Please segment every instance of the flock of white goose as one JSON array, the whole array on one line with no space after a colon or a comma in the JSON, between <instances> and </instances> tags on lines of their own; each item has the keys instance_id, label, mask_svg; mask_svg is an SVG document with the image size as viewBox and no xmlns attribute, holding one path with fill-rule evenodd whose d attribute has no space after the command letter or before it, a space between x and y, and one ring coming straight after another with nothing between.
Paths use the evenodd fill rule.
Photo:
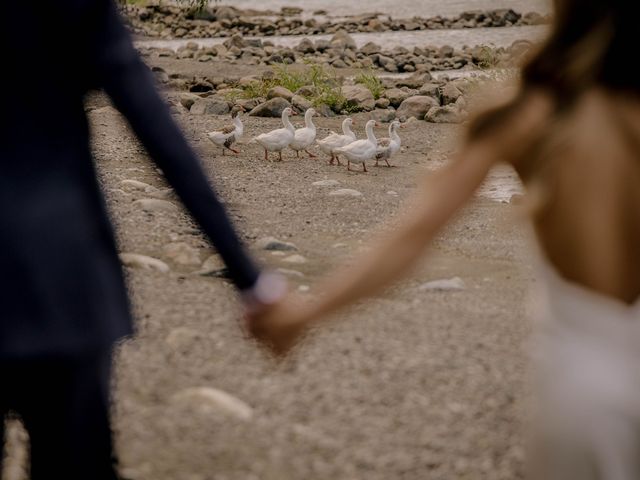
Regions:
<instances>
[{"instance_id":1,"label":"flock of white goose","mask_svg":"<svg viewBox=\"0 0 640 480\"><path fill-rule=\"evenodd\" d=\"M278 129L259 135L253 139L263 147L265 160L269 160L269 152L277 152L279 160L282 161L282 151L286 148L291 148L299 158L301 151L305 152L312 158L317 157L308 150L315 142L321 151L330 156L329 164L343 165L340 161L340 154L347 158L347 169L351 172L351 164L362 164L363 171L367 172L366 161L375 161L376 167L381 160L391 167L389 160L400 151L401 143L397 130L400 126L400 122L394 120L389 127L389 137L377 139L374 133L373 128L379 124L374 120L369 120L366 125L366 139L357 139L351 128L355 122L350 118L346 118L342 124L342 134L333 132L324 139L316 139L316 127L313 121L316 111L312 108L307 109L305 113L305 127L296 130L288 118L296 113L290 108L285 108L282 113L283 128ZM206 134L209 140L216 145L222 148L223 156L227 149L237 154L239 152L233 148L233 144L241 138L244 132L244 126L241 119L242 108L237 107L232 110L233 124L216 131L210 132Z\"/></svg>"}]
</instances>

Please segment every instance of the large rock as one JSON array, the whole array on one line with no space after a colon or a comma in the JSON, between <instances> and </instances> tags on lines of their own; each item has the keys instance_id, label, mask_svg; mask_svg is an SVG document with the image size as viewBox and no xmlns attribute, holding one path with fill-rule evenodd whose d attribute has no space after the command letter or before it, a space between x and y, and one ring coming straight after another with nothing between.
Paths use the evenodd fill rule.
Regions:
<instances>
[{"instance_id":1,"label":"large rock","mask_svg":"<svg viewBox=\"0 0 640 480\"><path fill-rule=\"evenodd\" d=\"M186 92L182 92L179 96L179 100L182 105L183 106L187 109L190 109L195 102L201 99L202 98L193 93Z\"/></svg>"},{"instance_id":2,"label":"large rock","mask_svg":"<svg viewBox=\"0 0 640 480\"><path fill-rule=\"evenodd\" d=\"M247 42L243 39L242 35L238 34L234 34L233 36L228 39L223 43L226 48L230 50L234 47L241 49L245 48L249 46Z\"/></svg>"},{"instance_id":3,"label":"large rock","mask_svg":"<svg viewBox=\"0 0 640 480\"><path fill-rule=\"evenodd\" d=\"M270 89L267 93L267 99L279 98L283 98L290 102L294 95L291 91L284 87L280 86L277 86Z\"/></svg>"},{"instance_id":4,"label":"large rock","mask_svg":"<svg viewBox=\"0 0 640 480\"><path fill-rule=\"evenodd\" d=\"M388 99L391 105L395 108L399 107L403 101L410 97L410 93L403 90L397 88L393 88L385 91L383 96Z\"/></svg>"},{"instance_id":5,"label":"large rock","mask_svg":"<svg viewBox=\"0 0 640 480\"><path fill-rule=\"evenodd\" d=\"M387 71L393 73L399 72L398 71L398 67L396 62L393 58L383 55L379 55L378 57L378 61L379 65Z\"/></svg>"},{"instance_id":6,"label":"large rock","mask_svg":"<svg viewBox=\"0 0 640 480\"><path fill-rule=\"evenodd\" d=\"M397 117L401 120L413 117L419 119L423 119L432 107L439 107L439 102L432 97L419 95L419 96L410 97L403 101L397 111Z\"/></svg>"},{"instance_id":7,"label":"large rock","mask_svg":"<svg viewBox=\"0 0 640 480\"><path fill-rule=\"evenodd\" d=\"M447 83L441 90L441 97L442 105L448 105L456 102L460 98L462 97L462 92L457 86L452 83Z\"/></svg>"},{"instance_id":8,"label":"large rock","mask_svg":"<svg viewBox=\"0 0 640 480\"><path fill-rule=\"evenodd\" d=\"M369 111L375 109L375 99L371 91L363 85L353 85L351 86L342 86L342 92L346 101L346 106L362 110Z\"/></svg>"},{"instance_id":9,"label":"large rock","mask_svg":"<svg viewBox=\"0 0 640 480\"><path fill-rule=\"evenodd\" d=\"M442 107L434 107L429 110L424 119L429 122L434 123L461 123L464 119L464 114L462 114L460 110L453 105L449 105Z\"/></svg>"},{"instance_id":10,"label":"large rock","mask_svg":"<svg viewBox=\"0 0 640 480\"><path fill-rule=\"evenodd\" d=\"M330 41L331 48L346 49L346 48L355 50L357 49L357 45L354 39L344 30L340 30L334 34Z\"/></svg>"},{"instance_id":11,"label":"large rock","mask_svg":"<svg viewBox=\"0 0 640 480\"><path fill-rule=\"evenodd\" d=\"M298 45L295 49L300 52L304 54L310 54L315 52L316 48L313 42L308 38L304 38Z\"/></svg>"},{"instance_id":12,"label":"large rock","mask_svg":"<svg viewBox=\"0 0 640 480\"><path fill-rule=\"evenodd\" d=\"M226 115L230 110L228 102L224 99L213 97L203 98L195 101L190 108L190 113L197 115Z\"/></svg>"},{"instance_id":13,"label":"large rock","mask_svg":"<svg viewBox=\"0 0 640 480\"><path fill-rule=\"evenodd\" d=\"M369 42L364 45L364 46L360 48L360 52L366 55L372 55L377 53L381 53L382 49L379 45L373 42Z\"/></svg>"},{"instance_id":14,"label":"large rock","mask_svg":"<svg viewBox=\"0 0 640 480\"><path fill-rule=\"evenodd\" d=\"M422 87L426 83L432 80L432 76L428 73L416 73L407 78L399 79L396 83L396 87L407 87L413 89L418 89Z\"/></svg>"},{"instance_id":15,"label":"large rock","mask_svg":"<svg viewBox=\"0 0 640 480\"><path fill-rule=\"evenodd\" d=\"M300 111L305 111L312 107L313 106L312 102L311 102L302 96L300 95L294 95L291 100L291 105L292 103L293 107Z\"/></svg>"},{"instance_id":16,"label":"large rock","mask_svg":"<svg viewBox=\"0 0 640 480\"><path fill-rule=\"evenodd\" d=\"M284 109L291 106L289 102L285 99L280 97L276 97L271 99L264 103L254 108L249 114L250 116L267 117L280 117Z\"/></svg>"}]
</instances>

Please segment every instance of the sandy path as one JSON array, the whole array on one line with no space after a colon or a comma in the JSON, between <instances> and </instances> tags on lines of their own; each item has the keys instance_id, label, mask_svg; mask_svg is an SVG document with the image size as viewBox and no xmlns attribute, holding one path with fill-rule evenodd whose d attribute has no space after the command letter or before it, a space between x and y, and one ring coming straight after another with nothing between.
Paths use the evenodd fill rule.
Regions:
<instances>
[{"instance_id":1,"label":"sandy path","mask_svg":"<svg viewBox=\"0 0 640 480\"><path fill-rule=\"evenodd\" d=\"M416 275L381 298L363 304L342 315L346 320L314 334L288 363L275 365L251 344L244 341L236 324L237 312L233 289L225 280L193 274L200 267L175 265L165 258L162 247L171 242L184 242L197 249L201 261L212 253L201 235L182 211L148 214L133 202L150 195L120 184L129 178L163 189L163 181L117 113L100 98L94 98L91 116L97 162L117 229L121 250L154 256L171 263L170 273L130 268L128 275L140 333L118 349L114 396L117 446L125 477L138 480L244 480L513 479L522 477L522 426L526 363L524 348L529 327L523 304L531 277L524 264L523 229L513 222L513 206L478 198L439 239L429 260L419 267ZM282 257L258 250L254 252L265 264L299 271L301 276L290 276L294 287L309 286L313 296L315 280L332 266L346 262L371 244L371 237L389 217L398 213L423 172L439 167L456 133L455 127L415 122L402 132L406 149L396 160L398 168L372 168L370 174L350 173L321 161L288 159L283 163L264 163L256 144L242 144L240 158L220 157L201 135L228 120L180 113L177 117L200 152L249 246L266 235L295 243L306 264L287 264ZM254 408L253 418L243 421L203 407L199 402L172 402L172 397L184 388L208 386L228 392ZM436 292L419 289L424 282L459 276L467 286L462 291ZM245 140L277 125L278 120L249 118ZM354 188L364 195L356 198L330 197L328 192L336 188ZM340 119L319 119L320 128L339 129ZM315 187L313 181L336 179L340 187Z\"/></svg>"}]
</instances>

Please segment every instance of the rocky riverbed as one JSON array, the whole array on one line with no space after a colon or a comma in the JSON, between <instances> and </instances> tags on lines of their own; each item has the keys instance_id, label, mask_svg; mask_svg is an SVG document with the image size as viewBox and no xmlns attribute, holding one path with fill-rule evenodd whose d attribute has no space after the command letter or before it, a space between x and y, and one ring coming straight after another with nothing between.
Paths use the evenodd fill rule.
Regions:
<instances>
[{"instance_id":1,"label":"rocky riverbed","mask_svg":"<svg viewBox=\"0 0 640 480\"><path fill-rule=\"evenodd\" d=\"M391 289L380 298L363 303L338 316L339 321L313 334L288 362L277 364L241 336L234 290L225 279L221 263L118 114L103 95L93 95L87 100L97 166L117 232L120 251L134 303L138 334L117 348L114 388L114 428L123 477L132 480L346 480L429 479L510 480L523 478L523 421L526 410L526 358L524 347L529 328L523 301L531 282L524 245L524 229L513 219L516 207L495 193L515 177L510 170L498 170L469 207L438 238L428 261L419 265L414 276ZM242 236L260 262L286 274L294 290L309 296L319 295L315 282L334 266L347 264L372 246L377 231L392 228L423 175L444 165L457 144L460 126L411 120L401 132L404 147L389 167L371 168L369 175L329 165L325 158L298 160L288 151L282 163L264 162L258 146L249 138L279 126L279 118L245 116L246 134L238 146L242 154L222 157L203 134L229 122L228 114L192 113L186 88L176 89L167 82L165 92L176 118L203 159L203 165L220 192ZM249 75L262 75L273 67L248 65L215 59L209 62L153 56L146 59L159 76L220 77L228 86ZM24 480L24 435L12 425L6 480ZM318 118L319 137L339 128L343 115ZM364 120L382 109L355 113L357 135L362 137ZM220 94L217 80L208 92L189 93L205 101Z\"/></svg>"},{"instance_id":2,"label":"rocky riverbed","mask_svg":"<svg viewBox=\"0 0 640 480\"><path fill-rule=\"evenodd\" d=\"M241 10L232 6L220 6L196 10L164 4L146 6L128 5L123 9L135 33L149 37L172 38L199 38L225 36L240 34L248 36L297 35L312 35L332 33L342 30L352 33L361 32L415 31L431 29L494 28L513 26L540 25L549 23L550 16L532 12L523 14L509 9L505 9L464 12L456 16L448 17L437 16L428 18L415 17L404 19L396 19L377 13L370 13L344 18L337 18L329 16L327 11L322 10L313 12L313 16L306 18L302 16L303 9L295 7L284 7L278 11L263 11L252 9Z\"/></svg>"},{"instance_id":3,"label":"rocky riverbed","mask_svg":"<svg viewBox=\"0 0 640 480\"><path fill-rule=\"evenodd\" d=\"M278 49L261 40L246 40L237 34L215 47L203 48L193 41L176 51L143 47L140 52L152 63L158 81L170 91L179 92L174 98L174 108L187 110L194 115L226 114L235 106L240 106L252 116L279 117L284 108L292 106L300 113L312 106L323 116L345 115L360 112L371 112L371 117L381 122L388 122L397 119L403 122L414 119L437 123L460 123L468 117L469 100L487 78L495 81L500 78L514 80L517 76L516 67L529 52L532 43L525 41L516 42L510 49L495 49L480 47L457 52L452 47L406 49L397 47L390 52L371 42L358 49L348 32L339 31L328 41L303 40L294 48ZM232 65L247 74L240 76L220 73L231 71L225 65ZM438 75L439 69L450 75L454 72L464 73L461 78L450 79L447 74ZM405 75L396 75L400 69Z\"/></svg>"}]
</instances>

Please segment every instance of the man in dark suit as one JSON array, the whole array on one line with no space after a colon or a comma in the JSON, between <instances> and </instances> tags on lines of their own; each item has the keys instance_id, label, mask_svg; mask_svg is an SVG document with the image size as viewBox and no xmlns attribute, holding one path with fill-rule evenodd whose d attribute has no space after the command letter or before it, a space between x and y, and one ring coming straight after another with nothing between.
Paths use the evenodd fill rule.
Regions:
<instances>
[{"instance_id":1,"label":"man in dark suit","mask_svg":"<svg viewBox=\"0 0 640 480\"><path fill-rule=\"evenodd\" d=\"M245 252L225 212L202 171L198 161L156 91L148 68L140 61L112 0L30 0L3 4L0 20L0 39L3 46L3 72L0 77L0 265L0 419L10 410L19 413L31 437L31 479L56 478L92 480L116 478L111 458L108 390L112 343L133 331L127 297L112 231L92 163L83 97L90 88L103 88L121 112L226 263L232 279L253 312L279 299L285 289L279 277L260 273Z\"/></svg>"}]
</instances>

